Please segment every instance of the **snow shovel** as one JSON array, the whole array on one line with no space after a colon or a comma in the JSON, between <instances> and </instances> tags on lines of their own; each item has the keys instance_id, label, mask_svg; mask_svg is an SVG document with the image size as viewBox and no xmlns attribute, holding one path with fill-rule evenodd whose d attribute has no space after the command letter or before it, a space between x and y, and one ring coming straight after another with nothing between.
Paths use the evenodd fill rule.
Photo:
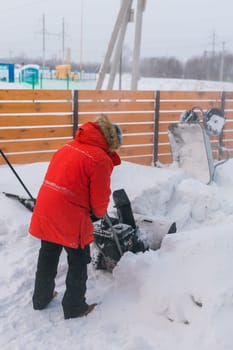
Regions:
<instances>
[{"instance_id":1,"label":"snow shovel","mask_svg":"<svg viewBox=\"0 0 233 350\"><path fill-rule=\"evenodd\" d=\"M219 135L222 131L225 121L225 120L220 110L213 108L205 113L200 107L195 107L191 110L185 112L181 117L181 122L168 125L168 134L173 160L173 161L177 162L178 166L186 171L189 175L206 184L210 184L214 179L216 167L226 162L229 158L229 153L227 149L218 145L218 151L226 153L226 158L215 162L213 156L209 135ZM203 117L203 123L201 123L197 114L194 109L199 109Z\"/></svg>"},{"instance_id":2,"label":"snow shovel","mask_svg":"<svg viewBox=\"0 0 233 350\"><path fill-rule=\"evenodd\" d=\"M17 200L28 209L31 211L33 211L35 204L36 200L32 195L25 185L20 177L12 165L9 160L1 149L0 148L0 152L3 158L14 174L29 196L30 198L21 197L21 196L15 194L3 192L4 195L10 198Z\"/></svg>"}]
</instances>

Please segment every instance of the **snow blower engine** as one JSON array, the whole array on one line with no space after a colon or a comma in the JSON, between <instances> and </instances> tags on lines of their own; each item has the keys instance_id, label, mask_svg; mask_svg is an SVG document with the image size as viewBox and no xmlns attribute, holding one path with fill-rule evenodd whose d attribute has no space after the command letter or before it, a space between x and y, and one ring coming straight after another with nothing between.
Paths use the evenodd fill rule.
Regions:
<instances>
[{"instance_id":1,"label":"snow blower engine","mask_svg":"<svg viewBox=\"0 0 233 350\"><path fill-rule=\"evenodd\" d=\"M111 272L124 253L128 251L135 253L140 252L144 252L148 249L145 245L143 241L139 239L140 232L136 225L132 211L129 199L124 189L120 189L113 192L113 199L117 212L117 217L110 217L107 215L99 221L94 222L94 251L92 257L93 266L97 269L107 270Z\"/></svg>"}]
</instances>

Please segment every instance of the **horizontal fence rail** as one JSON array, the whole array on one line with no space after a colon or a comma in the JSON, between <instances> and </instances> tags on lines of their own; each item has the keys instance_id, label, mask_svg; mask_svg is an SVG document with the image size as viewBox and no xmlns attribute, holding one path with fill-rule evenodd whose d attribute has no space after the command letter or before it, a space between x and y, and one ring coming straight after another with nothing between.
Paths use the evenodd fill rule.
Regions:
<instances>
[{"instance_id":1,"label":"horizontal fence rail","mask_svg":"<svg viewBox=\"0 0 233 350\"><path fill-rule=\"evenodd\" d=\"M65 143L73 138L79 125L87 121L93 121L101 113L107 114L111 122L120 124L123 134L123 143L119 153L123 160L145 165L155 165L159 162L167 164L172 162L170 146L168 138L168 124L178 122L182 113L196 106L201 107L205 111L213 107L219 108L224 112L226 121L223 133L220 138L221 144L229 149L231 157L233 156L233 92L209 91L141 91L89 90L72 91L68 90L0 90L0 148L13 164L49 161L56 150ZM219 141L215 136L210 142L215 143ZM0 164L4 164L4 160L0 158Z\"/></svg>"},{"instance_id":2,"label":"horizontal fence rail","mask_svg":"<svg viewBox=\"0 0 233 350\"><path fill-rule=\"evenodd\" d=\"M39 90L0 90L0 148L12 163L27 163L48 161L56 150L68 140L72 139L73 115L73 96L71 91L63 90L65 91L51 90L47 91ZM0 159L0 165L4 161Z\"/></svg>"},{"instance_id":3,"label":"horizontal fence rail","mask_svg":"<svg viewBox=\"0 0 233 350\"><path fill-rule=\"evenodd\" d=\"M111 121L111 122L119 124L123 134L123 143L119 153L123 160L143 164L152 164L153 160L154 130L155 92L151 91L89 91L79 91L78 98L78 123L79 125L89 120L93 120L101 113L106 113Z\"/></svg>"}]
</instances>

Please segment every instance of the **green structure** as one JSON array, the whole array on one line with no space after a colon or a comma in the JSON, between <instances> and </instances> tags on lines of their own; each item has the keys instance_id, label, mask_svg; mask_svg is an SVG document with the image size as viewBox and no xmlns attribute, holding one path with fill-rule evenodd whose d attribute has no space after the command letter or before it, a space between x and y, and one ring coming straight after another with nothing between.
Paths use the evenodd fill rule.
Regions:
<instances>
[{"instance_id":1,"label":"green structure","mask_svg":"<svg viewBox=\"0 0 233 350\"><path fill-rule=\"evenodd\" d=\"M27 65L23 67L22 67L20 75L21 81L22 82L30 84L33 86L36 86L34 85L38 84L39 78L39 66L35 65Z\"/></svg>"}]
</instances>

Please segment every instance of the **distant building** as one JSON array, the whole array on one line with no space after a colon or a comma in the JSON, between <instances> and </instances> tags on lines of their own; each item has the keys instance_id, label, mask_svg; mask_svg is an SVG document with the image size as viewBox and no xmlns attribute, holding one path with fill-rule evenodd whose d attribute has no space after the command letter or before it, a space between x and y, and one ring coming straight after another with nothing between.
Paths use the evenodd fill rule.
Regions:
<instances>
[{"instance_id":1,"label":"distant building","mask_svg":"<svg viewBox=\"0 0 233 350\"><path fill-rule=\"evenodd\" d=\"M0 81L9 82L14 82L15 80L14 68L14 64L8 63L0 63Z\"/></svg>"},{"instance_id":2,"label":"distant building","mask_svg":"<svg viewBox=\"0 0 233 350\"><path fill-rule=\"evenodd\" d=\"M20 78L21 82L29 83L30 84L35 85L38 83L39 77L39 65L32 64L28 64L28 65L23 66L20 71Z\"/></svg>"}]
</instances>

